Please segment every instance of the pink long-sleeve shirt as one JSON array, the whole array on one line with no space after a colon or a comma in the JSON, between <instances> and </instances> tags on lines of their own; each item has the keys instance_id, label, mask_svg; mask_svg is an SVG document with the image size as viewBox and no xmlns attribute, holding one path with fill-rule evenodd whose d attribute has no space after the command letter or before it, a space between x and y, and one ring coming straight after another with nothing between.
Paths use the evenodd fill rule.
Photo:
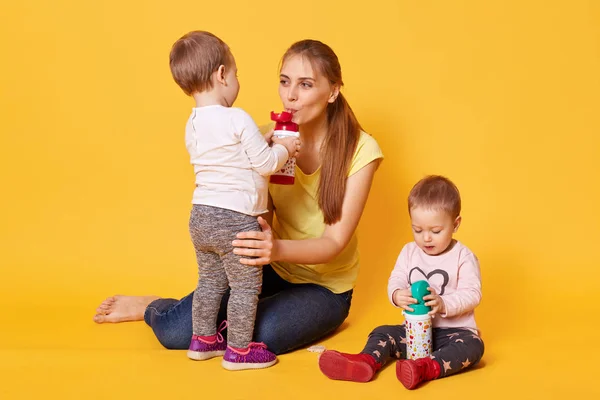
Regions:
<instances>
[{"instance_id":1,"label":"pink long-sleeve shirt","mask_svg":"<svg viewBox=\"0 0 600 400\"><path fill-rule=\"evenodd\" d=\"M479 262L475 255L465 246L457 241L449 251L443 254L435 256L428 255L413 242L406 244L400 254L388 282L388 292L389 298L393 305L397 307L393 302L393 293L397 290L408 289L412 283L421 280L426 280L429 284L441 297L445 305L446 313L442 315L438 314L433 319L433 327L446 327L466 328L477 330L475 319L474 310L481 300L481 282Z\"/></svg>"}]
</instances>

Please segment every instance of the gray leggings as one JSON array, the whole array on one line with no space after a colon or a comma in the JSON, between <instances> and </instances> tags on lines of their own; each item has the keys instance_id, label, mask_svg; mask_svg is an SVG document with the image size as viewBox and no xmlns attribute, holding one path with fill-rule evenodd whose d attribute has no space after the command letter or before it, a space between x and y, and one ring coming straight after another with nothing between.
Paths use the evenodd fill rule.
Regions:
<instances>
[{"instance_id":1,"label":"gray leggings","mask_svg":"<svg viewBox=\"0 0 600 400\"><path fill-rule=\"evenodd\" d=\"M192 314L194 335L209 336L216 334L216 322L222 296L231 288L227 309L228 331L228 344L233 347L246 348L252 340L256 310L262 282L262 267L247 266L240 263L240 256L233 254L232 242L238 232L253 231L262 231L256 217L221 208L201 205L193 205L189 223L190 234L196 251L199 275L198 284L193 297Z\"/></svg>"}]
</instances>

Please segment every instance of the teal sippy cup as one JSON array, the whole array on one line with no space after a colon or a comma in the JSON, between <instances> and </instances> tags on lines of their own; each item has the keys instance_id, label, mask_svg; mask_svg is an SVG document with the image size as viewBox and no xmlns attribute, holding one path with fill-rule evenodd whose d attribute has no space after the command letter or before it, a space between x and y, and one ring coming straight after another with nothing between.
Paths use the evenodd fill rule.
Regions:
<instances>
[{"instance_id":1,"label":"teal sippy cup","mask_svg":"<svg viewBox=\"0 0 600 400\"><path fill-rule=\"evenodd\" d=\"M406 339L407 353L406 358L411 360L427 357L431 354L433 346L432 333L432 322L431 317L427 314L431 311L431 307L425 305L423 298L431 293L426 289L430 286L426 280L421 280L411 284L411 295L418 303L409 306L415 311L403 311L405 318Z\"/></svg>"}]
</instances>

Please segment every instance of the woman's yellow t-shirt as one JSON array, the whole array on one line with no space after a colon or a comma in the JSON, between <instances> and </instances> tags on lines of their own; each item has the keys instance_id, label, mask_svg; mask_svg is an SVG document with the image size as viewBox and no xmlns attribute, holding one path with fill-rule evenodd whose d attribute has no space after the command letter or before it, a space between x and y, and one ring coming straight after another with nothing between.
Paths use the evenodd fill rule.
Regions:
<instances>
[{"instance_id":1,"label":"woman's yellow t-shirt","mask_svg":"<svg viewBox=\"0 0 600 400\"><path fill-rule=\"evenodd\" d=\"M319 183L320 168L311 175L304 174L300 168L295 167L295 185L287 185L269 184L269 190L275 210L275 214L272 227L275 239L300 240L320 237L325 229L324 216L318 204L317 192ZM285 280L294 283L314 283L327 288L335 293L342 293L354 288L359 268L359 257L357 236L355 232L345 249L331 263L314 265L298 264L276 261L271 264L275 271ZM348 176L352 175L371 162L384 156L375 139L365 132L361 132L359 140L352 162Z\"/></svg>"}]
</instances>

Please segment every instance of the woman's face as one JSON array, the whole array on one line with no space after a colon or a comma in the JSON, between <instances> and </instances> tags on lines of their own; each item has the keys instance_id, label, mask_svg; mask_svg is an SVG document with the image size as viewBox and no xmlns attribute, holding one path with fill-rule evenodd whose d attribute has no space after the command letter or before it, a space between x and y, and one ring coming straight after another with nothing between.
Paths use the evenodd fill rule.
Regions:
<instances>
[{"instance_id":1,"label":"woman's face","mask_svg":"<svg viewBox=\"0 0 600 400\"><path fill-rule=\"evenodd\" d=\"M285 110L293 114L293 122L300 125L310 123L325 117L326 108L328 104L333 102L339 93L339 89L336 85L332 85L328 79L317 71L313 69L309 60L301 55L295 55L286 59L281 67L280 77L279 94Z\"/></svg>"}]
</instances>

